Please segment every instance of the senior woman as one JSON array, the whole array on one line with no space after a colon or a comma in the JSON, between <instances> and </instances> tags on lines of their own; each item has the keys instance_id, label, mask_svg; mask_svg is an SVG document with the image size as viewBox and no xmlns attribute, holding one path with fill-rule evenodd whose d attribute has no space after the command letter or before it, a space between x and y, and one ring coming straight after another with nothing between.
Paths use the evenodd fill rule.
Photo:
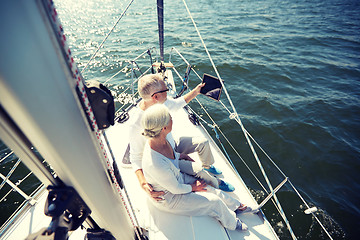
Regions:
<instances>
[{"instance_id":1,"label":"senior woman","mask_svg":"<svg viewBox=\"0 0 360 240\"><path fill-rule=\"evenodd\" d=\"M236 213L240 213L250 209L224 192L208 185L202 180L181 172L179 168L179 159L187 159L186 155L175 152L175 141L166 138L172 129L172 119L167 108L163 105L159 104L155 104L145 111L142 120L142 124L144 129L143 133L148 139L143 152L143 170L145 178L155 191L164 191L163 201L156 201L152 199L155 206L161 210L177 214L192 216L203 216L207 215L216 218L226 229L246 231L248 227L236 217Z\"/></svg>"}]
</instances>

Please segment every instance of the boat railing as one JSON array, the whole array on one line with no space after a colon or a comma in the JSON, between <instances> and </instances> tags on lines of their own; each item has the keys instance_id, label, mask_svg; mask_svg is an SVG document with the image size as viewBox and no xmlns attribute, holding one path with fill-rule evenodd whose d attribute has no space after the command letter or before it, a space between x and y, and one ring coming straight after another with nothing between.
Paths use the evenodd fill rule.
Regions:
<instances>
[{"instance_id":1,"label":"boat railing","mask_svg":"<svg viewBox=\"0 0 360 240\"><path fill-rule=\"evenodd\" d=\"M18 167L23 161L15 156L13 151L8 152L0 161L4 169L7 162L13 161L14 163L10 168L6 176L1 173L0 174L2 181L0 185L0 191L4 191L4 195L0 196L0 204L4 203L10 199L15 199L15 197L10 194L14 192L23 197L20 205L13 211L11 215L7 216L3 215L2 217L8 217L2 224L0 231L0 236L4 235L3 234L13 222L16 217L27 209L33 206L37 203L36 196L39 191L44 188L44 185L39 183L37 187L29 194L26 193L24 188L23 190L20 185L28 179L34 173L27 169L26 175L22 178L17 180L15 183L10 179ZM6 186L6 184L11 187L9 190L5 190L4 186ZM16 206L16 201L13 205Z\"/></svg>"},{"instance_id":2,"label":"boat railing","mask_svg":"<svg viewBox=\"0 0 360 240\"><path fill-rule=\"evenodd\" d=\"M304 203L307 208L305 212L312 215L318 222L330 239L332 239L330 235L313 212L316 212L316 208L311 208L291 182L270 157L260 146L245 128L225 86L210 54L185 1L183 0L186 9L210 61L214 71L221 83L230 107L229 109L221 100L220 103L229 114L229 118L236 121L243 133L246 139L246 141L258 165L262 175L266 182L269 190L261 184L261 183L232 144L221 130L219 126L210 115L203 105L196 99L200 106L200 107L209 118L211 123L208 122L194 111L190 110L212 130L214 131L221 147L236 172L233 162L220 139L219 132L231 148L242 161L252 174L266 193L268 195L259 206L259 209L271 199L283 220L286 224L292 238L297 239L293 231L282 207L275 193L286 183L289 183L294 191ZM136 102L137 91L135 91L135 84L140 77L152 70L153 74L153 67L151 66L142 73L137 61L142 56L149 51L146 51L133 60L129 61L129 64L115 74L109 79L104 82L107 83L122 72L129 73L131 74L131 85L120 94L115 91L117 96L126 96L125 93L131 88L130 99L123 101L123 106L117 109L119 109L117 113L119 116L119 111L124 111L123 107L127 105L133 106ZM282 182L277 187L273 188L270 180L262 164L253 144L265 155L280 173L283 177ZM181 76L178 70L174 67L172 68L187 89L189 89L186 79L191 70L201 80L200 75L192 68L190 64L176 48L172 48L171 52L173 51L184 61L187 68L185 76ZM137 78L136 71L138 71L142 74ZM169 61L172 61L172 53L170 53ZM105 38L103 42L107 39L109 34ZM91 58L95 57L96 53ZM133 2L131 1L128 6ZM151 54L150 59L152 60ZM128 9L126 8L124 12Z\"/></svg>"},{"instance_id":3,"label":"boat railing","mask_svg":"<svg viewBox=\"0 0 360 240\"><path fill-rule=\"evenodd\" d=\"M82 69L81 73L83 73L87 68L91 62L96 56L99 51L103 46L105 42L108 38L112 32L113 32L117 25L123 17L133 2L135 0L130 0L128 4L112 27L96 50L88 61L84 68Z\"/></svg>"},{"instance_id":4,"label":"boat railing","mask_svg":"<svg viewBox=\"0 0 360 240\"><path fill-rule=\"evenodd\" d=\"M0 185L0 190L2 189L5 184L7 184L11 186L12 188L12 190L14 190L22 196L25 200L29 201L30 204L33 205L35 204L34 200L28 195L24 192L15 184L9 179L14 171L17 167L21 161L19 158L18 160L14 165L6 177L4 175L0 173L0 177L4 180L3 181ZM12 191L9 191L1 200L0 198L0 202L5 199L9 194ZM20 180L20 183L24 180L30 175L28 174L24 179Z\"/></svg>"},{"instance_id":5,"label":"boat railing","mask_svg":"<svg viewBox=\"0 0 360 240\"><path fill-rule=\"evenodd\" d=\"M203 123L215 132L215 135L224 153L235 170L235 167L226 149L220 139L219 132L231 148L241 160L268 196L258 205L258 210L262 208L269 200L272 200L277 210L284 221L293 239L297 239L284 212L276 196L276 192L280 190L287 182L306 207L305 214L311 214L330 239L332 239L332 237L315 214L317 207L311 207L305 200L290 180L275 162L245 128L242 123L229 95L227 93L227 98L232 108L233 112L225 105L223 101L219 101L222 106L229 114L229 119L234 120L238 123L242 130L252 151L254 157L258 163L258 164L263 176L268 184L270 191L266 189L233 145L221 130L219 126L211 116L207 110L197 98L195 99L201 108L211 121L211 123L208 122L195 111L192 111ZM283 177L283 181L274 188L272 188L270 181L267 176L264 168L252 144L253 142ZM170 51L176 53L184 62L188 66L192 66L177 49L173 47ZM201 82L202 79L195 69L190 68ZM174 67L174 70L181 81L183 78ZM227 92L225 86L223 85L225 92ZM170 60L172 55L170 53ZM183 84L187 84L185 81Z\"/></svg>"},{"instance_id":6,"label":"boat railing","mask_svg":"<svg viewBox=\"0 0 360 240\"><path fill-rule=\"evenodd\" d=\"M233 167L236 173L239 174L237 171L225 145L222 141L223 138L227 144L242 162L256 180L266 194L267 195L258 206L259 211L270 199L272 201L280 216L286 224L292 238L297 239L293 231L282 207L275 194L284 186L290 186L306 207L305 213L313 216L330 239L332 239L329 233L315 214L317 209L306 202L299 192L291 182L289 178L278 166L253 137L245 128L242 123L238 114L231 103L233 112L221 99L219 102L222 108L229 113L229 120L234 120L241 128L246 138L261 171L262 175L267 182L268 188L264 186L256 175L226 136L214 119L206 109L199 99L195 97L195 100L199 105L204 114L210 120L205 120L205 117L190 108L190 110L201 122L215 133L215 136L228 161ZM139 78L148 73L152 70L152 66L146 68L142 71L137 60L144 56L149 51L147 50L134 59L129 61L127 65L104 82L109 84L109 81L113 79L121 73L125 73L130 80L128 88L123 88L120 94L117 90L120 89L112 85L116 96L131 96L130 100L122 101L123 105L118 108L117 112L119 115L125 106L133 106L139 98L137 90L135 90L134 86L137 82ZM266 157L282 176L282 181L273 188L262 164L255 150L255 147L266 156ZM176 48L171 48L169 59L172 60L176 55L179 56L184 63L180 64L183 68L187 67L184 74L189 74L188 70L189 66L192 73L193 72L201 83L202 78L185 58ZM181 83L187 85L185 86L189 91L191 89L184 80L185 78L175 66L171 68L175 73ZM228 95L228 101L231 102L230 96ZM151 51L155 51L154 47Z\"/></svg>"}]
</instances>

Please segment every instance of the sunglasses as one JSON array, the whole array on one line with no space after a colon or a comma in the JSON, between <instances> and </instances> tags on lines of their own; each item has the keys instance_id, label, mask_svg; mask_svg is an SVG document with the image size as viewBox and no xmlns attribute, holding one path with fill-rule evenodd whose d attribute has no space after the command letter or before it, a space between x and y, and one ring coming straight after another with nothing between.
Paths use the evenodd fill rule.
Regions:
<instances>
[{"instance_id":1,"label":"sunglasses","mask_svg":"<svg viewBox=\"0 0 360 240\"><path fill-rule=\"evenodd\" d=\"M169 89L165 89L165 90L158 91L152 94L151 96L152 98L155 94L160 93L166 92L170 90Z\"/></svg>"}]
</instances>

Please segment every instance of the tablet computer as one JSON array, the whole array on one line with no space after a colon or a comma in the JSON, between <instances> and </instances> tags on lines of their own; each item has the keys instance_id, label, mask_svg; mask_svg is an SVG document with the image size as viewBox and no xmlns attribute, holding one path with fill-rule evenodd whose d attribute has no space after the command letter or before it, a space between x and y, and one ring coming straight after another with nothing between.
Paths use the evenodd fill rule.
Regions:
<instances>
[{"instance_id":1,"label":"tablet computer","mask_svg":"<svg viewBox=\"0 0 360 240\"><path fill-rule=\"evenodd\" d=\"M222 85L219 79L210 75L205 73L203 76L203 81L201 82L205 83L205 86L201 88L200 93L213 99L217 101L219 101L222 90Z\"/></svg>"}]
</instances>

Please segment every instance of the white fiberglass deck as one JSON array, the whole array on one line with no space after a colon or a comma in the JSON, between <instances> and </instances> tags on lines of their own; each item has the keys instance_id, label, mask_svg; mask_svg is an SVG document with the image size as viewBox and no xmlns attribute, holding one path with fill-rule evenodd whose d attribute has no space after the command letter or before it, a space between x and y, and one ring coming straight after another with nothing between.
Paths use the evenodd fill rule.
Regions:
<instances>
[{"instance_id":1,"label":"white fiberglass deck","mask_svg":"<svg viewBox=\"0 0 360 240\"><path fill-rule=\"evenodd\" d=\"M132 133L129 133L128 126L131 121L129 120L124 123L117 123L106 131L106 133L123 179L127 191L130 197L136 215L141 227L149 231L149 239L169 239L173 240L180 239L245 239L278 239L268 222L264 219L261 213L257 214L247 213L240 215L239 218L248 225L250 231L244 232L225 230L218 221L211 217L206 216L200 217L193 217L170 214L156 209L149 200L147 194L143 191L131 166L122 164L122 160L128 144L128 140ZM236 189L231 195L240 199L240 201L250 206L256 206L256 203L248 189L228 162L218 147L209 139L211 143L211 147L215 158L215 166L221 169L223 173L220 177L234 185ZM173 118L173 135L176 136L196 136L203 135L209 138L208 133L200 126L193 125L188 119L187 113L181 109ZM190 155L199 163L197 154Z\"/></svg>"}]
</instances>

